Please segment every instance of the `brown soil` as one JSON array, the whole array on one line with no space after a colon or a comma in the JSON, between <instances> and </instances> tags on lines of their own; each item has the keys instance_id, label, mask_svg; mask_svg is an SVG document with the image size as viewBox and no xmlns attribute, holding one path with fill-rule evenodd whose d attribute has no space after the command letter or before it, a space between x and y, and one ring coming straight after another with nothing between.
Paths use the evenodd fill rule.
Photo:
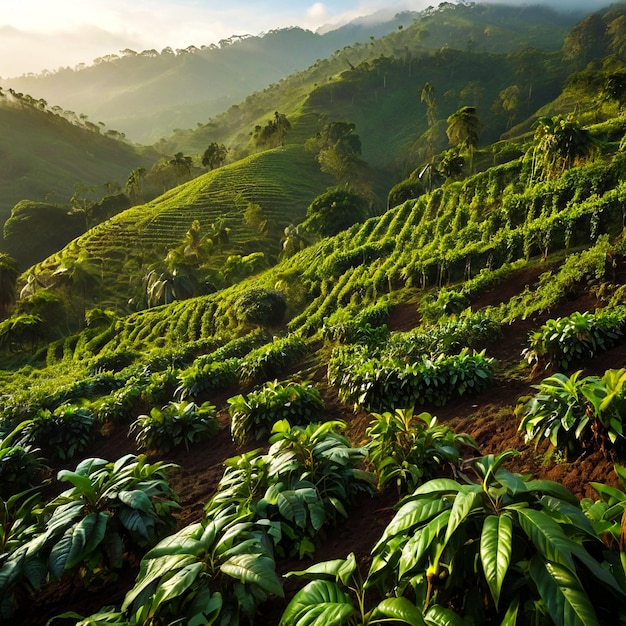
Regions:
<instances>
[{"instance_id":1,"label":"brown soil","mask_svg":"<svg viewBox=\"0 0 626 626\"><path fill-rule=\"evenodd\" d=\"M605 458L599 451L593 451L571 462L562 462L543 444L536 450L517 433L517 420L513 413L517 398L532 393L531 385L543 377L544 371L531 376L528 369L519 368L520 354L530 330L541 324L545 319L574 311L595 310L597 303L584 291L575 299L564 303L550 314L518 321L505 327L501 338L487 351L500 362L500 373L494 387L477 396L463 398L438 409L422 407L459 432L467 432L475 438L483 454L494 453L513 448L521 452L507 467L515 471L532 473L535 477L559 481L579 497L592 497L594 492L589 486L590 480L619 485L613 469L614 460ZM220 418L223 428L214 440L186 449L180 448L167 455L166 460L177 463L181 469L173 477L173 484L180 496L179 526L201 520L204 504L213 494L222 475L224 460L245 450L235 447L229 435L225 397L214 401L221 409ZM370 551L392 516L398 496L394 493L359 498L344 523L319 535L316 557L318 561L345 557L352 551L366 567ZM126 591L132 586L139 564L132 560L121 573L118 580L97 591L83 589L78 580L52 585L38 593L32 602L20 612L19 624L42 626L51 617L67 611L88 615L105 605L120 604ZM348 424L348 434L354 443L362 442L369 419L368 415L343 405L325 382L325 368L319 368L310 375L323 392L329 418L345 420ZM137 451L125 428L119 428L94 443L88 454L114 460L126 453ZM532 270L509 281L481 297L475 308L504 301L536 280L541 271ZM265 626L276 626L288 599L303 582L289 577L285 582L286 599L273 599L261 608L256 623ZM622 345L587 364L586 373L602 373L605 369L626 366L626 345ZM418 317L415 305L400 305L395 308L390 321L391 330L409 330L417 325ZM280 573L307 568L312 562L293 560L276 564ZM76 620L57 620L55 624L73 624ZM257 441L244 449L260 447Z\"/></svg>"}]
</instances>

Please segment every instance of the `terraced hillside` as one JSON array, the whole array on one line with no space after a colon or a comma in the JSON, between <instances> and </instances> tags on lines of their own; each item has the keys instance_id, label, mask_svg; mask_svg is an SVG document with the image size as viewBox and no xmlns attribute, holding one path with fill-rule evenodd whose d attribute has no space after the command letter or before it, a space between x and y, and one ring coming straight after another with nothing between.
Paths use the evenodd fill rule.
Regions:
<instances>
[{"instance_id":1,"label":"terraced hillside","mask_svg":"<svg viewBox=\"0 0 626 626\"><path fill-rule=\"evenodd\" d=\"M285 225L303 220L307 207L313 198L323 192L332 181L321 172L313 157L300 146L289 146L257 154L238 162L207 173L166 193L150 203L132 208L103 223L72 242L63 250L30 269L24 277L34 275L45 284L54 282L53 274L61 267L70 266L78 258L95 268L93 279L98 281L97 299L93 302L123 310L129 299L137 296L137 284L127 280L129 267L134 267L133 274L140 281L152 266L164 260L169 250L184 243L186 233L195 221L199 221L204 237L210 233L210 226L219 222L229 229L228 241L216 246L207 262L208 267L219 268L230 255L247 255L257 251L265 253L269 262L280 254L280 238ZM243 214L250 203L260 205L265 218L274 222L274 234L264 235L244 222Z\"/></svg>"}]
</instances>

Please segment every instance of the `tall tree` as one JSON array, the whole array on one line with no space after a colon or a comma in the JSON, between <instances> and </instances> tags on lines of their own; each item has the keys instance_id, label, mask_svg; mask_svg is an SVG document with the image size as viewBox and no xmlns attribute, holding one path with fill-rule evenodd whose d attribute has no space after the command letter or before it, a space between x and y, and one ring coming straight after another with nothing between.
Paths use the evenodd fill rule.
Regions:
<instances>
[{"instance_id":1,"label":"tall tree","mask_svg":"<svg viewBox=\"0 0 626 626\"><path fill-rule=\"evenodd\" d=\"M228 151L224 144L219 144L216 142L211 142L205 151L202 158L202 165L212 170L222 165L226 158Z\"/></svg>"},{"instance_id":2,"label":"tall tree","mask_svg":"<svg viewBox=\"0 0 626 626\"><path fill-rule=\"evenodd\" d=\"M476 107L470 106L464 106L447 118L448 126L446 132L450 143L468 152L470 159L470 169L472 169L473 161L473 153L479 143L479 139L482 128L482 124L477 114Z\"/></svg>"}]
</instances>

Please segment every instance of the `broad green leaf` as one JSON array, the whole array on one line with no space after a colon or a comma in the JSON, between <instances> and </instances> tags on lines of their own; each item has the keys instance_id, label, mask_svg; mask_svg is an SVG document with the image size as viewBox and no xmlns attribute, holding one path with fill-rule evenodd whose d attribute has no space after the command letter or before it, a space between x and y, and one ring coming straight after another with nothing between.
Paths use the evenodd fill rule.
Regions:
<instances>
[{"instance_id":1,"label":"broad green leaf","mask_svg":"<svg viewBox=\"0 0 626 626\"><path fill-rule=\"evenodd\" d=\"M530 574L537 587L538 591L546 606L548 613L556 626L595 626L599 624L590 599L582 588L576 576L566 568L557 563L546 563L535 554L530 564Z\"/></svg>"},{"instance_id":2,"label":"broad green leaf","mask_svg":"<svg viewBox=\"0 0 626 626\"><path fill-rule=\"evenodd\" d=\"M402 533L425 522L444 510L451 508L453 502L452 498L439 497L437 494L430 497L422 497L418 499L409 501L401 507L392 520L385 529L382 538L374 549L379 545L395 535Z\"/></svg>"},{"instance_id":3,"label":"broad green leaf","mask_svg":"<svg viewBox=\"0 0 626 626\"><path fill-rule=\"evenodd\" d=\"M457 492L463 489L463 486L456 481L451 479L442 478L438 478L429 481L421 485L413 492L412 496L424 495L425 494L431 495L432 494L444 492L452 494Z\"/></svg>"},{"instance_id":4,"label":"broad green leaf","mask_svg":"<svg viewBox=\"0 0 626 626\"><path fill-rule=\"evenodd\" d=\"M539 492L543 494L549 495L562 500L572 505L577 506L578 504L578 499L565 487L559 483L547 480L531 480L526 483L527 490L530 492Z\"/></svg>"},{"instance_id":5,"label":"broad green leaf","mask_svg":"<svg viewBox=\"0 0 626 626\"><path fill-rule=\"evenodd\" d=\"M513 527L511 517L504 513L498 516L494 515L488 516L484 521L480 544L480 555L486 579L497 610L503 583L511 561L513 537Z\"/></svg>"},{"instance_id":6,"label":"broad green leaf","mask_svg":"<svg viewBox=\"0 0 626 626\"><path fill-rule=\"evenodd\" d=\"M444 541L441 547L442 550L456 530L467 518L475 507L482 503L482 491L479 486L472 486L473 488L468 487L466 491L460 491L457 493L452 507Z\"/></svg>"},{"instance_id":7,"label":"broad green leaf","mask_svg":"<svg viewBox=\"0 0 626 626\"><path fill-rule=\"evenodd\" d=\"M304 588L297 592L286 608L280 621L280 626L319 626L339 626L356 613L350 598L334 581L315 580L307 584ZM321 621L315 622L319 617Z\"/></svg>"},{"instance_id":8,"label":"broad green leaf","mask_svg":"<svg viewBox=\"0 0 626 626\"><path fill-rule=\"evenodd\" d=\"M72 534L72 541L65 565L65 569L68 570L82 562L102 541L105 535L109 516L104 512L90 514L86 517L74 527Z\"/></svg>"},{"instance_id":9,"label":"broad green leaf","mask_svg":"<svg viewBox=\"0 0 626 626\"><path fill-rule=\"evenodd\" d=\"M186 593L189 588L195 583L204 569L204 563L190 563L178 570L159 584L153 598L152 603L154 607L164 604L172 599L180 596Z\"/></svg>"},{"instance_id":10,"label":"broad green leaf","mask_svg":"<svg viewBox=\"0 0 626 626\"><path fill-rule=\"evenodd\" d=\"M218 592L212 593L209 588L205 586L199 592L189 612L186 626L212 626L219 617L223 604L222 594Z\"/></svg>"},{"instance_id":11,"label":"broad green leaf","mask_svg":"<svg viewBox=\"0 0 626 626\"><path fill-rule=\"evenodd\" d=\"M67 470L62 470L58 472L57 477L59 481L65 481L69 482L81 493L87 494L90 500L94 500L95 496L94 486L91 478L76 472L74 472Z\"/></svg>"},{"instance_id":12,"label":"broad green leaf","mask_svg":"<svg viewBox=\"0 0 626 626\"><path fill-rule=\"evenodd\" d=\"M65 572L65 567L70 550L72 546L72 533L70 529L59 539L50 552L48 559L48 565L52 579L58 579L62 577Z\"/></svg>"},{"instance_id":13,"label":"broad green leaf","mask_svg":"<svg viewBox=\"0 0 626 626\"><path fill-rule=\"evenodd\" d=\"M574 573L575 567L571 554L572 549L577 545L572 540L568 538L558 524L550 517L546 513L528 508L518 509L518 517L520 525L537 550L548 561L559 563Z\"/></svg>"},{"instance_id":14,"label":"broad green leaf","mask_svg":"<svg viewBox=\"0 0 626 626\"><path fill-rule=\"evenodd\" d=\"M152 510L152 502L146 493L141 490L134 490L130 491L119 491L118 497L125 505L143 512L148 512Z\"/></svg>"},{"instance_id":15,"label":"broad green leaf","mask_svg":"<svg viewBox=\"0 0 626 626\"><path fill-rule=\"evenodd\" d=\"M452 610L440 605L433 605L428 610L425 616L427 624L437 626L467 626L467 624L463 618Z\"/></svg>"},{"instance_id":16,"label":"broad green leaf","mask_svg":"<svg viewBox=\"0 0 626 626\"><path fill-rule=\"evenodd\" d=\"M275 563L273 559L256 554L246 554L233 556L220 566L220 570L224 573L238 580L243 583L252 583L257 585L266 592L282 597L284 596L283 590L275 570Z\"/></svg>"},{"instance_id":17,"label":"broad green leaf","mask_svg":"<svg viewBox=\"0 0 626 626\"><path fill-rule=\"evenodd\" d=\"M516 626L519 611L520 603L520 597L516 596L512 602L509 605L500 626Z\"/></svg>"},{"instance_id":18,"label":"broad green leaf","mask_svg":"<svg viewBox=\"0 0 626 626\"><path fill-rule=\"evenodd\" d=\"M419 567L419 563L430 546L437 538L443 529L447 528L451 512L449 509L441 513L409 538L409 539L402 549L398 572L399 578L402 578L406 572L411 572L415 567Z\"/></svg>"},{"instance_id":19,"label":"broad green leaf","mask_svg":"<svg viewBox=\"0 0 626 626\"><path fill-rule=\"evenodd\" d=\"M305 570L291 571L284 575L287 577L294 576L310 577L314 579L341 580L345 585L357 567L356 561L354 553L350 553L346 559L339 559L317 563L313 565Z\"/></svg>"},{"instance_id":20,"label":"broad green leaf","mask_svg":"<svg viewBox=\"0 0 626 626\"><path fill-rule=\"evenodd\" d=\"M375 610L374 615L382 614L382 616L390 618L395 621L412 626L427 626L421 612L416 605L404 597L395 597L386 599L379 603Z\"/></svg>"}]
</instances>

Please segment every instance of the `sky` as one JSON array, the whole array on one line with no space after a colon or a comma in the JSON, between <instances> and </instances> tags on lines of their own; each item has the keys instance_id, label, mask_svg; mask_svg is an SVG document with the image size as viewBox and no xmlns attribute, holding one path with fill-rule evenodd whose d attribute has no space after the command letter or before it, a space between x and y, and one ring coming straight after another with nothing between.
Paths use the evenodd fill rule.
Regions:
<instances>
[{"instance_id":1,"label":"sky","mask_svg":"<svg viewBox=\"0 0 626 626\"><path fill-rule=\"evenodd\" d=\"M161 50L168 46L174 49L211 44L235 34L258 34L277 28L296 26L313 30L328 24L339 24L384 8L399 11L404 9L419 10L440 4L437 0L344 0L321 2L310 0L257 1L243 0L0 0L0 77L6 78L85 63L90 64L95 58L129 48L138 52L148 49ZM571 4L593 10L607 4L607 0L549 0L550 7L565 9ZM499 0L504 4L521 4L520 0ZM536 4L541 0L534 0L529 4Z\"/></svg>"}]
</instances>

